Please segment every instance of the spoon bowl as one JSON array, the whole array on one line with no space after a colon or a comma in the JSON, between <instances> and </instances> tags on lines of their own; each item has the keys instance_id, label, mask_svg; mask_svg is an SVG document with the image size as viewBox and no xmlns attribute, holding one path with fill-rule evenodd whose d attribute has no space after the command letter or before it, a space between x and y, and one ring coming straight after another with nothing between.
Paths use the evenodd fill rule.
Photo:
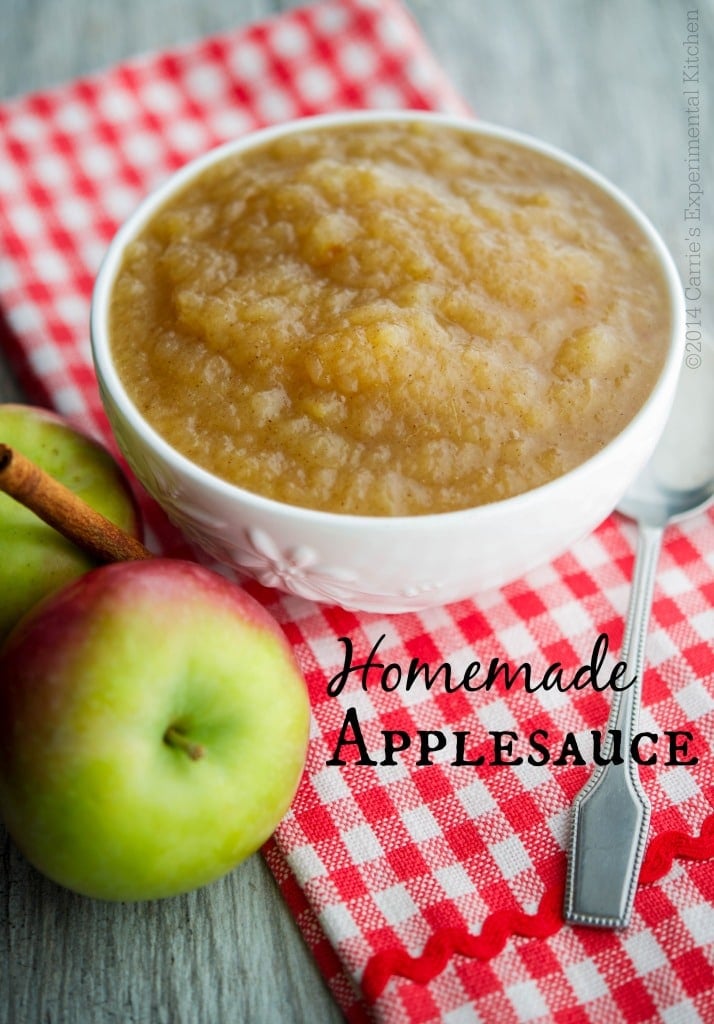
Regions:
<instances>
[{"instance_id":1,"label":"spoon bowl","mask_svg":"<svg viewBox=\"0 0 714 1024\"><path fill-rule=\"evenodd\" d=\"M714 478L698 486L680 490L669 486L647 469L635 482L617 506L617 510L627 517L639 523L664 529L668 525L696 514L704 510L714 497Z\"/></svg>"},{"instance_id":2,"label":"spoon bowl","mask_svg":"<svg viewBox=\"0 0 714 1024\"><path fill-rule=\"evenodd\" d=\"M640 473L630 485L617 507L628 518L654 526L663 526L700 512L714 496L714 418L709 407L714 390L714 350L705 349L705 359L697 369L684 369L679 380L675 397L664 432L653 455Z\"/></svg>"}]
</instances>

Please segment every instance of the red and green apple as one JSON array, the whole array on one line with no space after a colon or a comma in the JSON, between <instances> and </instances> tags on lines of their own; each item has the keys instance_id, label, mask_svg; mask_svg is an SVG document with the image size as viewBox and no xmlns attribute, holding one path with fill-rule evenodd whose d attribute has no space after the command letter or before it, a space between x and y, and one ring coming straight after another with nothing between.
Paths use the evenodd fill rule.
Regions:
<instances>
[{"instance_id":1,"label":"red and green apple","mask_svg":"<svg viewBox=\"0 0 714 1024\"><path fill-rule=\"evenodd\" d=\"M58 415L39 407L19 404L0 404L0 441L21 452L107 518L135 537L140 536L140 523L136 505L127 481L117 463L105 448ZM22 505L4 493L0 495L0 643L23 614L42 598L95 566L90 557Z\"/></svg>"},{"instance_id":2,"label":"red and green apple","mask_svg":"<svg viewBox=\"0 0 714 1024\"><path fill-rule=\"evenodd\" d=\"M158 558L106 565L82 575L30 611L11 634L0 656L0 818L29 861L53 880L85 895L108 900L135 900L166 897L202 886L226 873L263 844L289 808L304 768L311 712L305 682L293 652L276 619L253 598L224 576L189 561Z\"/></svg>"}]
</instances>

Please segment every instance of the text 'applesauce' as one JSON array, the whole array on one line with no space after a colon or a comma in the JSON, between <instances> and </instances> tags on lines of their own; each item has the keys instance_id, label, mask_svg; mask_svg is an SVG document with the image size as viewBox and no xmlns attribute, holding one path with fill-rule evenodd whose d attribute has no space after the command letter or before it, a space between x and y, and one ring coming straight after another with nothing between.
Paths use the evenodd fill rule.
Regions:
<instances>
[{"instance_id":1,"label":"text 'applesauce'","mask_svg":"<svg viewBox=\"0 0 714 1024\"><path fill-rule=\"evenodd\" d=\"M635 222L608 195L556 160L515 143L437 123L387 122L313 127L229 156L205 170L164 205L127 249L113 292L110 327L113 359L130 396L146 419L172 446L206 469L248 490L295 505L361 515L411 515L453 510L503 499L543 484L589 458L618 434L646 400L663 366L671 324L666 290L653 248Z\"/></svg>"}]
</instances>

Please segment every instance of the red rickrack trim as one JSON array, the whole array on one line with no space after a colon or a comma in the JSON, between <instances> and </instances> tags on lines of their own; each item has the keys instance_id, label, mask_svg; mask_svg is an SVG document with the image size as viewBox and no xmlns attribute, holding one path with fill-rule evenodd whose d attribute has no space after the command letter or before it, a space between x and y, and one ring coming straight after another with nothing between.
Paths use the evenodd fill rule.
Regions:
<instances>
[{"instance_id":1,"label":"red rickrack trim","mask_svg":"<svg viewBox=\"0 0 714 1024\"><path fill-rule=\"evenodd\" d=\"M714 813L705 819L699 837L691 837L682 832L671 830L656 836L649 844L639 877L639 885L648 885L658 880L668 873L676 857L701 861L714 857Z\"/></svg>"},{"instance_id":2,"label":"red rickrack trim","mask_svg":"<svg viewBox=\"0 0 714 1024\"><path fill-rule=\"evenodd\" d=\"M562 923L560 915L563 898L563 886L554 886L544 893L536 914L530 915L518 910L506 909L495 911L486 918L480 933L476 936L461 928L443 928L430 936L420 956L412 957L402 949L380 951L370 958L363 976L362 987L367 1000L374 1001L380 995L392 975L398 975L425 985L442 971L452 955L459 954L476 959L487 960L499 953L510 937L516 935L532 938L546 938L558 931Z\"/></svg>"},{"instance_id":3,"label":"red rickrack trim","mask_svg":"<svg viewBox=\"0 0 714 1024\"><path fill-rule=\"evenodd\" d=\"M475 935L462 928L443 928L431 935L420 955L412 957L402 948L379 951L368 960L362 981L362 990L370 1003L376 1000L394 975L425 985L441 972L453 955L458 954L474 959L487 960L498 954L512 935L530 938L549 938L565 925L562 918L563 884L557 884L546 890L535 914L527 914L519 910L505 909L495 911L486 918L479 934ZM699 836L693 837L674 830L663 833L650 841L640 873L639 885L651 884L668 873L675 858L703 861L714 857L714 812L705 819Z\"/></svg>"}]
</instances>

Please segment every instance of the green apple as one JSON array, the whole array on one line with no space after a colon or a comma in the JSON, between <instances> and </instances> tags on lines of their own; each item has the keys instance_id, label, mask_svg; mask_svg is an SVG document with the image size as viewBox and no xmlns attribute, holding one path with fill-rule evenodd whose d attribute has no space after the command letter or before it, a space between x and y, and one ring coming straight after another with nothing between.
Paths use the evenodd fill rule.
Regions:
<instances>
[{"instance_id":1,"label":"green apple","mask_svg":"<svg viewBox=\"0 0 714 1024\"><path fill-rule=\"evenodd\" d=\"M305 682L292 650L276 620L259 603L226 578L193 562L159 558L102 566L73 581L32 610L11 634L0 656L0 818L29 861L57 883L90 897L126 901L166 897L196 888L224 874L264 843L289 808L304 766L311 713Z\"/></svg>"},{"instance_id":2,"label":"green apple","mask_svg":"<svg viewBox=\"0 0 714 1024\"><path fill-rule=\"evenodd\" d=\"M140 522L135 501L123 473L108 451L59 416L38 407L14 404L0 404L0 441L19 451L76 493L86 502L127 532L138 537L140 533ZM95 566L91 558L19 503L4 493L0 494L0 643L21 616L43 597Z\"/></svg>"}]
</instances>

